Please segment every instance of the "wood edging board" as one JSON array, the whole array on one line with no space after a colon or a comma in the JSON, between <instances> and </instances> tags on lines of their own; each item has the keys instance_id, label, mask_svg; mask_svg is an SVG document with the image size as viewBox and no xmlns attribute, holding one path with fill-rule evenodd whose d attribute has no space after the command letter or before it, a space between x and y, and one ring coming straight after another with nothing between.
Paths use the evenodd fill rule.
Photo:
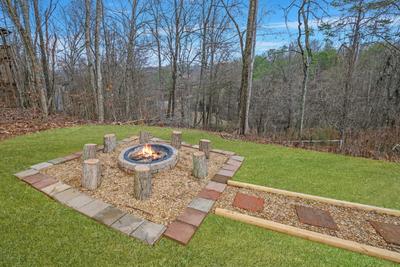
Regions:
<instances>
[{"instance_id":1,"label":"wood edging board","mask_svg":"<svg viewBox=\"0 0 400 267\"><path fill-rule=\"evenodd\" d=\"M215 213L217 215L234 220L253 225L270 230L294 236L339 248L345 249L362 254L375 257L380 258L398 263L400 263L400 253L398 253L383 249L347 240L342 239L335 237L302 229L255 217L224 209L216 208Z\"/></svg>"},{"instance_id":2,"label":"wood edging board","mask_svg":"<svg viewBox=\"0 0 400 267\"><path fill-rule=\"evenodd\" d=\"M252 189L260 191L272 193L279 194L292 197L297 197L305 199L317 201L339 206L351 208L355 208L364 210L369 211L373 211L378 213L396 216L400 216L400 210L391 209L362 204L358 203L339 200L328 198L311 195L289 191L278 189L257 185L235 181L229 180L227 185L243 188Z\"/></svg>"}]
</instances>

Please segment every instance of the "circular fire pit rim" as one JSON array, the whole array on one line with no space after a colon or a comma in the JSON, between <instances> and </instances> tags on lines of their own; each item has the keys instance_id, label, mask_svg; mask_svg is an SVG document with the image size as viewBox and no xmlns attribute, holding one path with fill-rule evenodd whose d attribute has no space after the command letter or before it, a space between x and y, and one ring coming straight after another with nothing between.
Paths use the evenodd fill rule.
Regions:
<instances>
[{"instance_id":1,"label":"circular fire pit rim","mask_svg":"<svg viewBox=\"0 0 400 267\"><path fill-rule=\"evenodd\" d=\"M128 151L133 150L137 147L146 145L144 144L139 144L127 147L128 148L123 149L119 155L118 159L118 163L119 167L125 171L133 173L136 166L149 166L152 173L156 173L160 171L165 169L169 169L173 168L177 164L178 158L178 151L173 147L171 145L158 143L147 143L147 145L162 146L166 148L167 150L171 151L171 155L167 158L153 163L137 162L130 160L125 159L125 155Z\"/></svg>"}]
</instances>

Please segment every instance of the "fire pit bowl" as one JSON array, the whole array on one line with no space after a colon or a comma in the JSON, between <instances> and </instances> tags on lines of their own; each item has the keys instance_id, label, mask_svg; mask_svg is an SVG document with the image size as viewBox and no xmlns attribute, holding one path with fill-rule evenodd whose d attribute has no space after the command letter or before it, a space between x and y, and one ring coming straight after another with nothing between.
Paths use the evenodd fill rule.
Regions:
<instances>
[{"instance_id":1,"label":"fire pit bowl","mask_svg":"<svg viewBox=\"0 0 400 267\"><path fill-rule=\"evenodd\" d=\"M139 165L145 165L149 167L152 173L156 173L160 171L165 169L169 169L174 168L178 160L178 151L173 147L169 145L165 144L158 144L150 143L148 144L142 144L129 147L123 150L120 154L118 160L119 167L128 172L134 172L135 167Z\"/></svg>"}]
</instances>

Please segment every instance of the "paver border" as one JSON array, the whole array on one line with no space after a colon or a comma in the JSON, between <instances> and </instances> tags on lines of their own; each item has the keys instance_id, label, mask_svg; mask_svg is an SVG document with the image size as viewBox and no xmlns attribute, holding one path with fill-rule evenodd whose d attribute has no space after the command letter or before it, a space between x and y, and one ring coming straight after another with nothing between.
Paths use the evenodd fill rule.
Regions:
<instances>
[{"instance_id":1,"label":"paver border","mask_svg":"<svg viewBox=\"0 0 400 267\"><path fill-rule=\"evenodd\" d=\"M47 175L43 175L44 179L34 179L30 182L29 177L40 174L40 170L56 165L81 158L82 150L71 154L35 164L31 166L27 169L14 174L19 179L54 200L82 214L119 232L142 241L150 245L154 245L164 234L168 227L164 225L155 223L135 215L131 215L141 221L139 225L137 221L131 222L138 225L133 227L131 231L127 230L132 225L123 225L117 226L116 223L126 216L131 214L124 212L113 206L99 199L94 198L85 193L58 180L54 177ZM208 214L217 200L226 188L227 181L232 178L239 169L245 157L238 156L234 152L217 149L212 149L211 152L228 156L228 158L218 172L201 190L214 191L217 197L211 199L198 196L186 207L196 210L205 214L199 225L193 225L178 219L185 211L179 216L170 225L175 222L179 222L179 224L187 224L195 229L186 244L168 235L168 238L173 239L179 243L185 245L189 242ZM111 222L102 220L97 217L107 209L111 209L118 211L117 214L123 214ZM118 144L122 144L139 139L134 136L117 141ZM170 143L170 141L154 137L150 139L153 142ZM199 145L193 145L183 142L181 146L199 149ZM44 180L51 178L56 181L51 184L43 186ZM222 174L224 183L220 183L215 179ZM196 202L207 203L206 207L202 206L195 206ZM103 145L99 145L96 150L103 151Z\"/></svg>"}]
</instances>

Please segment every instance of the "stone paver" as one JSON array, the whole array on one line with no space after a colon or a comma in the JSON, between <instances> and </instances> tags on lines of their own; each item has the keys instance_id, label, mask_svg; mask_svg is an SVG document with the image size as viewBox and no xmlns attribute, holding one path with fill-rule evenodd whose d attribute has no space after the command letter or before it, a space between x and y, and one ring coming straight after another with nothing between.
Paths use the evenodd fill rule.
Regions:
<instances>
[{"instance_id":1,"label":"stone paver","mask_svg":"<svg viewBox=\"0 0 400 267\"><path fill-rule=\"evenodd\" d=\"M186 208L183 214L182 214L177 217L177 221L178 220L194 226L199 227L202 222L206 216L207 214L207 213L194 209L190 208Z\"/></svg>"},{"instance_id":2,"label":"stone paver","mask_svg":"<svg viewBox=\"0 0 400 267\"><path fill-rule=\"evenodd\" d=\"M70 200L80 195L80 193L78 190L71 188L61 192L54 195L52 196L60 202L63 203L65 203Z\"/></svg>"},{"instance_id":3,"label":"stone paver","mask_svg":"<svg viewBox=\"0 0 400 267\"><path fill-rule=\"evenodd\" d=\"M396 225L387 223L373 221L369 221L370 223L373 227L378 233L378 234L382 236L384 240L388 243L400 246L400 225Z\"/></svg>"},{"instance_id":4,"label":"stone paver","mask_svg":"<svg viewBox=\"0 0 400 267\"><path fill-rule=\"evenodd\" d=\"M80 155L72 154L70 155L68 155L64 157L64 162L70 161L72 160L79 159L80 157Z\"/></svg>"},{"instance_id":5,"label":"stone paver","mask_svg":"<svg viewBox=\"0 0 400 267\"><path fill-rule=\"evenodd\" d=\"M221 194L220 192L203 188L201 192L198 194L198 198L199 197L207 199L214 200L214 201L218 199Z\"/></svg>"},{"instance_id":6,"label":"stone paver","mask_svg":"<svg viewBox=\"0 0 400 267\"><path fill-rule=\"evenodd\" d=\"M33 169L28 169L23 171L22 171L15 174L14 175L20 179L24 178L28 176L31 176L38 173L38 171Z\"/></svg>"},{"instance_id":7,"label":"stone paver","mask_svg":"<svg viewBox=\"0 0 400 267\"><path fill-rule=\"evenodd\" d=\"M244 157L236 155L232 156L229 158L231 159L242 162L244 161Z\"/></svg>"},{"instance_id":8,"label":"stone paver","mask_svg":"<svg viewBox=\"0 0 400 267\"><path fill-rule=\"evenodd\" d=\"M111 225L119 219L126 214L126 213L117 208L113 206L108 206L108 207L104 209L99 212L94 216L93 217L94 219L103 223L107 225Z\"/></svg>"},{"instance_id":9,"label":"stone paver","mask_svg":"<svg viewBox=\"0 0 400 267\"><path fill-rule=\"evenodd\" d=\"M212 179L212 181L215 181L221 183L227 183L227 180L231 179L235 173L235 172L229 170L221 169L216 173Z\"/></svg>"},{"instance_id":10,"label":"stone paver","mask_svg":"<svg viewBox=\"0 0 400 267\"><path fill-rule=\"evenodd\" d=\"M239 167L234 165L225 164L221 167L223 168L221 169L228 170L235 172L239 169Z\"/></svg>"},{"instance_id":11,"label":"stone paver","mask_svg":"<svg viewBox=\"0 0 400 267\"><path fill-rule=\"evenodd\" d=\"M210 181L206 186L205 188L211 190L213 190L219 192L223 192L225 189L227 185L226 184L212 181Z\"/></svg>"},{"instance_id":12,"label":"stone paver","mask_svg":"<svg viewBox=\"0 0 400 267\"><path fill-rule=\"evenodd\" d=\"M48 186L54 184L58 182L55 178L51 177L47 177L47 178L41 180L31 185L35 188L39 190Z\"/></svg>"},{"instance_id":13,"label":"stone paver","mask_svg":"<svg viewBox=\"0 0 400 267\"><path fill-rule=\"evenodd\" d=\"M192 202L187 206L190 208L191 208L208 213L211 209L215 201L207 199L197 197L192 200Z\"/></svg>"},{"instance_id":14,"label":"stone paver","mask_svg":"<svg viewBox=\"0 0 400 267\"><path fill-rule=\"evenodd\" d=\"M41 162L43 163L39 163L31 166L30 168L33 169L38 170L38 171L52 166L54 165L48 162Z\"/></svg>"},{"instance_id":15,"label":"stone paver","mask_svg":"<svg viewBox=\"0 0 400 267\"><path fill-rule=\"evenodd\" d=\"M179 242L180 243L184 245L188 244L190 240L194 234L197 228L192 225L183 222L177 221L175 221L169 225L166 230L164 234L164 236Z\"/></svg>"},{"instance_id":16,"label":"stone paver","mask_svg":"<svg viewBox=\"0 0 400 267\"><path fill-rule=\"evenodd\" d=\"M58 158L50 160L48 162L54 165L60 164L65 162L65 160L62 156L61 158Z\"/></svg>"},{"instance_id":17,"label":"stone paver","mask_svg":"<svg viewBox=\"0 0 400 267\"><path fill-rule=\"evenodd\" d=\"M68 206L73 208L76 209L80 208L86 205L95 200L95 199L83 193L81 193L76 197L67 201L65 204Z\"/></svg>"},{"instance_id":18,"label":"stone paver","mask_svg":"<svg viewBox=\"0 0 400 267\"><path fill-rule=\"evenodd\" d=\"M230 159L225 163L229 165L235 165L233 166L240 167L242 163L242 162L236 160Z\"/></svg>"},{"instance_id":19,"label":"stone paver","mask_svg":"<svg viewBox=\"0 0 400 267\"><path fill-rule=\"evenodd\" d=\"M111 225L111 227L124 233L128 235L129 235L141 225L144 221L144 219L137 217L131 214L126 214L120 218Z\"/></svg>"},{"instance_id":20,"label":"stone paver","mask_svg":"<svg viewBox=\"0 0 400 267\"><path fill-rule=\"evenodd\" d=\"M152 245L156 243L166 229L167 228L163 225L154 223L146 220L134 231L131 234L131 236L139 239L147 243Z\"/></svg>"},{"instance_id":21,"label":"stone paver","mask_svg":"<svg viewBox=\"0 0 400 267\"><path fill-rule=\"evenodd\" d=\"M92 217L102 210L110 206L110 204L108 204L100 200L98 200L96 199L88 204L81 207L77 209L77 210L86 215L90 217Z\"/></svg>"},{"instance_id":22,"label":"stone paver","mask_svg":"<svg viewBox=\"0 0 400 267\"><path fill-rule=\"evenodd\" d=\"M336 224L328 211L321 210L321 209L302 206L300 206L296 205L295 207L298 218L301 223L307 224L319 227L330 228L328 229L338 230L338 228Z\"/></svg>"},{"instance_id":23,"label":"stone paver","mask_svg":"<svg viewBox=\"0 0 400 267\"><path fill-rule=\"evenodd\" d=\"M29 176L27 176L21 179L27 183L32 184L36 183L44 179L48 178L48 176L46 176L40 173L36 173L36 174Z\"/></svg>"},{"instance_id":24,"label":"stone paver","mask_svg":"<svg viewBox=\"0 0 400 267\"><path fill-rule=\"evenodd\" d=\"M57 182L57 183L50 185L41 189L41 191L51 196L55 196L54 195L71 188L72 187L68 185L61 182Z\"/></svg>"},{"instance_id":25,"label":"stone paver","mask_svg":"<svg viewBox=\"0 0 400 267\"><path fill-rule=\"evenodd\" d=\"M257 212L263 210L264 204L264 199L262 198L257 197L245 194L238 192L235 197L234 199L233 206L243 209L248 210L253 212Z\"/></svg>"}]
</instances>

